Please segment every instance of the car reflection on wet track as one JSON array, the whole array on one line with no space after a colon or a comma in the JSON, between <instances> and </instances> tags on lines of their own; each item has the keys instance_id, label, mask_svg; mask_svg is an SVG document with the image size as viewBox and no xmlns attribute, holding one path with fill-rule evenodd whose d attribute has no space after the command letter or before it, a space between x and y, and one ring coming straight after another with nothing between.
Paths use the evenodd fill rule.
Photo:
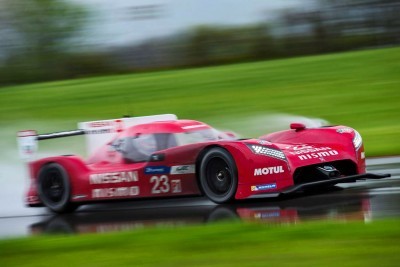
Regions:
<instances>
[{"instance_id":1,"label":"car reflection on wet track","mask_svg":"<svg viewBox=\"0 0 400 267\"><path fill-rule=\"evenodd\" d=\"M172 227L186 225L218 222L224 220L236 220L256 222L271 224L288 224L312 220L367 221L371 216L371 209L370 198L364 197L346 196L325 197L323 202L318 201L319 196L310 196L303 198L285 200L270 202L248 202L231 205L206 205L183 207L156 208L118 211L107 210L91 212L87 211L64 215L56 215L38 223L33 224L30 228L31 234L54 233L99 233L137 229L148 227L163 227L168 226Z\"/></svg>"}]
</instances>

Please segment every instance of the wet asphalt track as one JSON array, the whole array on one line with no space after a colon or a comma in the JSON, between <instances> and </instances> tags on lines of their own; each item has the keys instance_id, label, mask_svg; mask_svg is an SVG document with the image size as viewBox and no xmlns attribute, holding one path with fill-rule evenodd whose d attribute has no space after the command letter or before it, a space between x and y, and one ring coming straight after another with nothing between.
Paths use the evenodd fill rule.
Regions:
<instances>
[{"instance_id":1,"label":"wet asphalt track","mask_svg":"<svg viewBox=\"0 0 400 267\"><path fill-rule=\"evenodd\" d=\"M347 184L340 184L333 189L325 192L313 192L298 194L285 198L278 198L240 202L234 205L217 205L204 198L187 198L122 202L82 206L75 214L63 215L53 215L44 208L25 208L22 201L23 184L12 184L0 188L0 238L14 237L47 233L62 233L107 232L141 228L145 227L172 226L209 223L226 219L250 221L258 221L264 223L297 223L305 221L327 219L345 221L372 221L383 218L400 218L400 156L390 158L368 159L367 163L369 172L382 173L391 173L393 177L380 180L370 180Z\"/></svg>"}]
</instances>

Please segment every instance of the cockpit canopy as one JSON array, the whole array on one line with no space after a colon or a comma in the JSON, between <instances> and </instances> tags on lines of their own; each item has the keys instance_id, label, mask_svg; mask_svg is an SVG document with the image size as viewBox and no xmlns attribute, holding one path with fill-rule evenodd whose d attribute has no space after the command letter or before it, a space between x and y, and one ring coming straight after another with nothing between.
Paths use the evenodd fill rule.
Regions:
<instances>
[{"instance_id":1,"label":"cockpit canopy","mask_svg":"<svg viewBox=\"0 0 400 267\"><path fill-rule=\"evenodd\" d=\"M147 161L154 152L166 149L173 147L221 139L223 139L222 133L203 123L190 120L178 120L176 121L158 122L134 126L118 136L110 145L112 149L121 153L124 159L130 162L138 162Z\"/></svg>"}]
</instances>

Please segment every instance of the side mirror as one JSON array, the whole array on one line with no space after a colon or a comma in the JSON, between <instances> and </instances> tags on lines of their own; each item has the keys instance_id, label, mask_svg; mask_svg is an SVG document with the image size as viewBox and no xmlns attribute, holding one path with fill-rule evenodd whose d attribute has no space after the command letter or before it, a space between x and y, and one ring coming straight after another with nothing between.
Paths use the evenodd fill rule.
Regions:
<instances>
[{"instance_id":1,"label":"side mirror","mask_svg":"<svg viewBox=\"0 0 400 267\"><path fill-rule=\"evenodd\" d=\"M303 130L307 127L302 123L291 123L290 125L290 129L295 129L293 130L299 131Z\"/></svg>"}]
</instances>

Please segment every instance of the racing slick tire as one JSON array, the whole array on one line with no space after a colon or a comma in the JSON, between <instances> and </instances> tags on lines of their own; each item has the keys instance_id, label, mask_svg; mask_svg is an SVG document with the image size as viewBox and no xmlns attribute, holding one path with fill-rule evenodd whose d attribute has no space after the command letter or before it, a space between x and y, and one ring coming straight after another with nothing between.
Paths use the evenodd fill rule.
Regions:
<instances>
[{"instance_id":1,"label":"racing slick tire","mask_svg":"<svg viewBox=\"0 0 400 267\"><path fill-rule=\"evenodd\" d=\"M38 180L38 191L39 197L43 204L52 211L58 213L66 213L74 211L77 207L77 205L70 202L71 186L69 181L69 177L67 172L60 164L56 163L51 163L42 167L39 173Z\"/></svg>"},{"instance_id":2,"label":"racing slick tire","mask_svg":"<svg viewBox=\"0 0 400 267\"><path fill-rule=\"evenodd\" d=\"M206 152L201 161L200 168L200 173L199 180L200 186L204 194L211 200L216 203L226 203L232 201L234 198L237 188L238 181L237 168L233 158L227 150L219 147L215 147Z\"/></svg>"}]
</instances>

